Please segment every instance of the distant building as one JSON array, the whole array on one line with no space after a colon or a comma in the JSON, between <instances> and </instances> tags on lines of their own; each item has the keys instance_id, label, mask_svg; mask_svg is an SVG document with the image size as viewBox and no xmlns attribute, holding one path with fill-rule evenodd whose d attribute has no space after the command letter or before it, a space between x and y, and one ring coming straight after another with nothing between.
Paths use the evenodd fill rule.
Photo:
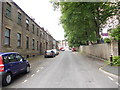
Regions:
<instances>
[{"instance_id":1,"label":"distant building","mask_svg":"<svg viewBox=\"0 0 120 90\"><path fill-rule=\"evenodd\" d=\"M101 37L104 39L105 38L109 38L109 37L108 33L101 33Z\"/></svg>"},{"instance_id":2,"label":"distant building","mask_svg":"<svg viewBox=\"0 0 120 90\"><path fill-rule=\"evenodd\" d=\"M8 2L0 2L0 52L18 52L27 57L34 56L39 54L43 54L46 49L52 49L53 47L56 48L53 45L53 43L56 44L55 39L42 28L31 18L14 2L11 2L8 0Z\"/></svg>"},{"instance_id":3,"label":"distant building","mask_svg":"<svg viewBox=\"0 0 120 90\"><path fill-rule=\"evenodd\" d=\"M68 49L69 48L68 41L66 40L60 40L59 42L58 40L58 44L59 50L61 48Z\"/></svg>"}]
</instances>

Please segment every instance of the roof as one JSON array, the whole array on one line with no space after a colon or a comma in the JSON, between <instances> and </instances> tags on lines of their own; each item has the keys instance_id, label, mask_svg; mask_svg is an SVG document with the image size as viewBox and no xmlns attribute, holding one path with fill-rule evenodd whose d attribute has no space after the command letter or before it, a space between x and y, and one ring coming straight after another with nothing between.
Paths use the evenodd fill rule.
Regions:
<instances>
[{"instance_id":1,"label":"roof","mask_svg":"<svg viewBox=\"0 0 120 90\"><path fill-rule=\"evenodd\" d=\"M0 52L0 55L4 53L2 52Z\"/></svg>"},{"instance_id":2,"label":"roof","mask_svg":"<svg viewBox=\"0 0 120 90\"><path fill-rule=\"evenodd\" d=\"M0 52L0 55L7 54L18 53L16 52Z\"/></svg>"}]
</instances>

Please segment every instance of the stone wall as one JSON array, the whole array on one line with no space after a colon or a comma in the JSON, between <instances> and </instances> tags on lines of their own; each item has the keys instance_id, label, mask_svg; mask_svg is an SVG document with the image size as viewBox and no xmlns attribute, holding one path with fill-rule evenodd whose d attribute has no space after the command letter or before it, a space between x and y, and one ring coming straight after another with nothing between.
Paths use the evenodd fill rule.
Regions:
<instances>
[{"instance_id":1,"label":"stone wall","mask_svg":"<svg viewBox=\"0 0 120 90\"><path fill-rule=\"evenodd\" d=\"M79 51L88 55L91 55L99 57L105 59L109 59L110 55L117 56L118 54L118 43L116 41L112 41L112 43L108 44L107 43L94 45L84 46L80 46L79 50L81 50Z\"/></svg>"},{"instance_id":2,"label":"stone wall","mask_svg":"<svg viewBox=\"0 0 120 90\"><path fill-rule=\"evenodd\" d=\"M2 34L1 36L2 26L2 2L0 0L0 50L1 50L1 41L2 37L1 39ZM0 51L0 52L1 52L1 51Z\"/></svg>"}]
</instances>

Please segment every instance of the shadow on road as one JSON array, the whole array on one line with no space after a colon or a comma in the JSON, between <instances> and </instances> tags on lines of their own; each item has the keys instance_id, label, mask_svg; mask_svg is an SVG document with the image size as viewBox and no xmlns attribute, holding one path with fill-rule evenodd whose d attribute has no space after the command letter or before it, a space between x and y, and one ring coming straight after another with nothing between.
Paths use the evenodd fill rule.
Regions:
<instances>
[{"instance_id":1,"label":"shadow on road","mask_svg":"<svg viewBox=\"0 0 120 90\"><path fill-rule=\"evenodd\" d=\"M17 83L15 82L19 82L19 81L24 79L21 78L26 78L30 73L31 72L27 73L22 73L17 75L12 78L12 81L10 85L6 86L2 86L2 90L4 88L10 88L8 87Z\"/></svg>"}]
</instances>

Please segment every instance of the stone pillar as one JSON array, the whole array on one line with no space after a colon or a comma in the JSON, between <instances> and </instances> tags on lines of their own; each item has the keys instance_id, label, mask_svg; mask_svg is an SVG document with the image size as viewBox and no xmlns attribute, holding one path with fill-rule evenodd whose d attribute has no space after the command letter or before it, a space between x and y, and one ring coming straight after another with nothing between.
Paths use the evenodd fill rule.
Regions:
<instances>
[{"instance_id":1,"label":"stone pillar","mask_svg":"<svg viewBox=\"0 0 120 90\"><path fill-rule=\"evenodd\" d=\"M111 55L116 56L118 56L118 42L114 40L112 40L111 47Z\"/></svg>"}]
</instances>

